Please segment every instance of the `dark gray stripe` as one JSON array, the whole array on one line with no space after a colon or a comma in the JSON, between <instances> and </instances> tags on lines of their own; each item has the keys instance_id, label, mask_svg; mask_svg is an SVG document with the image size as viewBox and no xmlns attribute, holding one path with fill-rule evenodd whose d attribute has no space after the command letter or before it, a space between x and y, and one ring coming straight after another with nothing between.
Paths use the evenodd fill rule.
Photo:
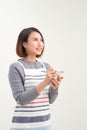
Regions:
<instances>
[{"instance_id":1,"label":"dark gray stripe","mask_svg":"<svg viewBox=\"0 0 87 130\"><path fill-rule=\"evenodd\" d=\"M44 80L46 78L28 78L25 80Z\"/></svg>"},{"instance_id":2,"label":"dark gray stripe","mask_svg":"<svg viewBox=\"0 0 87 130\"><path fill-rule=\"evenodd\" d=\"M12 122L15 123L29 123L42 122L46 121L50 119L50 114L48 115L43 116L29 117L13 117L13 118Z\"/></svg>"},{"instance_id":3,"label":"dark gray stripe","mask_svg":"<svg viewBox=\"0 0 87 130\"><path fill-rule=\"evenodd\" d=\"M31 77L29 76L34 77L42 77L47 75L45 74L41 74L43 75L24 75L27 77Z\"/></svg>"},{"instance_id":4,"label":"dark gray stripe","mask_svg":"<svg viewBox=\"0 0 87 130\"><path fill-rule=\"evenodd\" d=\"M48 109L36 110L15 110L15 112L32 112L45 111L50 109L48 107Z\"/></svg>"}]
</instances>

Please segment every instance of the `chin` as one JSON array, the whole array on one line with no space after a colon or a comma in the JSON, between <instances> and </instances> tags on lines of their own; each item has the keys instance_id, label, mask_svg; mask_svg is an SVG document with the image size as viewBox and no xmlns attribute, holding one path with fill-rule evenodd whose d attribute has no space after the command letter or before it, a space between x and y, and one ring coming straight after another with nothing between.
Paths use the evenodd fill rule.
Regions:
<instances>
[{"instance_id":1,"label":"chin","mask_svg":"<svg viewBox=\"0 0 87 130\"><path fill-rule=\"evenodd\" d=\"M40 57L41 55L41 53L39 53L35 55L37 56L35 57Z\"/></svg>"},{"instance_id":2,"label":"chin","mask_svg":"<svg viewBox=\"0 0 87 130\"><path fill-rule=\"evenodd\" d=\"M41 55L41 52L39 52L35 55Z\"/></svg>"}]
</instances>

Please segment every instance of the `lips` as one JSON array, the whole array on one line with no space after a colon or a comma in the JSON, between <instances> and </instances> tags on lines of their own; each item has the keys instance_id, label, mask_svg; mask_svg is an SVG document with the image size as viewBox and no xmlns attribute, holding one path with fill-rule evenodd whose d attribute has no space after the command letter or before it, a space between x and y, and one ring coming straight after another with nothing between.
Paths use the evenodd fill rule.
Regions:
<instances>
[{"instance_id":1,"label":"lips","mask_svg":"<svg viewBox=\"0 0 87 130\"><path fill-rule=\"evenodd\" d=\"M36 48L37 51L41 52L42 50L42 48Z\"/></svg>"}]
</instances>

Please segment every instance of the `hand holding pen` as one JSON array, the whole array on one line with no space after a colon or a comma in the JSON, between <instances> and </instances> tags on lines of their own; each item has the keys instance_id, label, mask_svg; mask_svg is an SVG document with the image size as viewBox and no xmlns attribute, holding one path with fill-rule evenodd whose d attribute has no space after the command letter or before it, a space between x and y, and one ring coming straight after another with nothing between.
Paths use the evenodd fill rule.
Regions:
<instances>
[{"instance_id":1,"label":"hand holding pen","mask_svg":"<svg viewBox=\"0 0 87 130\"><path fill-rule=\"evenodd\" d=\"M63 71L57 71L52 68L50 68L47 72L46 77L47 81L51 84L52 89L54 89L58 88L63 78L64 77L60 74L65 72Z\"/></svg>"},{"instance_id":2,"label":"hand holding pen","mask_svg":"<svg viewBox=\"0 0 87 130\"><path fill-rule=\"evenodd\" d=\"M61 74L65 72L63 71L56 71L55 74L54 78L53 76L51 82L52 89L54 89L58 88L62 81L63 77Z\"/></svg>"}]
</instances>

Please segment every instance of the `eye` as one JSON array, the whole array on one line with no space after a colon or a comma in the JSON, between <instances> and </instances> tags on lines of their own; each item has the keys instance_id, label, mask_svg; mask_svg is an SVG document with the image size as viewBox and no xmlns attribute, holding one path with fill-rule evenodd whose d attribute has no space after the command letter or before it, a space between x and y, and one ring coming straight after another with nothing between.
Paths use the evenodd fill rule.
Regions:
<instances>
[{"instance_id":1,"label":"eye","mask_svg":"<svg viewBox=\"0 0 87 130\"><path fill-rule=\"evenodd\" d=\"M43 42L43 39L41 38L42 39L34 38L33 37L33 41L38 41Z\"/></svg>"},{"instance_id":2,"label":"eye","mask_svg":"<svg viewBox=\"0 0 87 130\"><path fill-rule=\"evenodd\" d=\"M38 39L36 38L34 38L33 41L38 41Z\"/></svg>"},{"instance_id":3,"label":"eye","mask_svg":"<svg viewBox=\"0 0 87 130\"><path fill-rule=\"evenodd\" d=\"M43 39L41 38L42 43L43 41Z\"/></svg>"}]
</instances>

